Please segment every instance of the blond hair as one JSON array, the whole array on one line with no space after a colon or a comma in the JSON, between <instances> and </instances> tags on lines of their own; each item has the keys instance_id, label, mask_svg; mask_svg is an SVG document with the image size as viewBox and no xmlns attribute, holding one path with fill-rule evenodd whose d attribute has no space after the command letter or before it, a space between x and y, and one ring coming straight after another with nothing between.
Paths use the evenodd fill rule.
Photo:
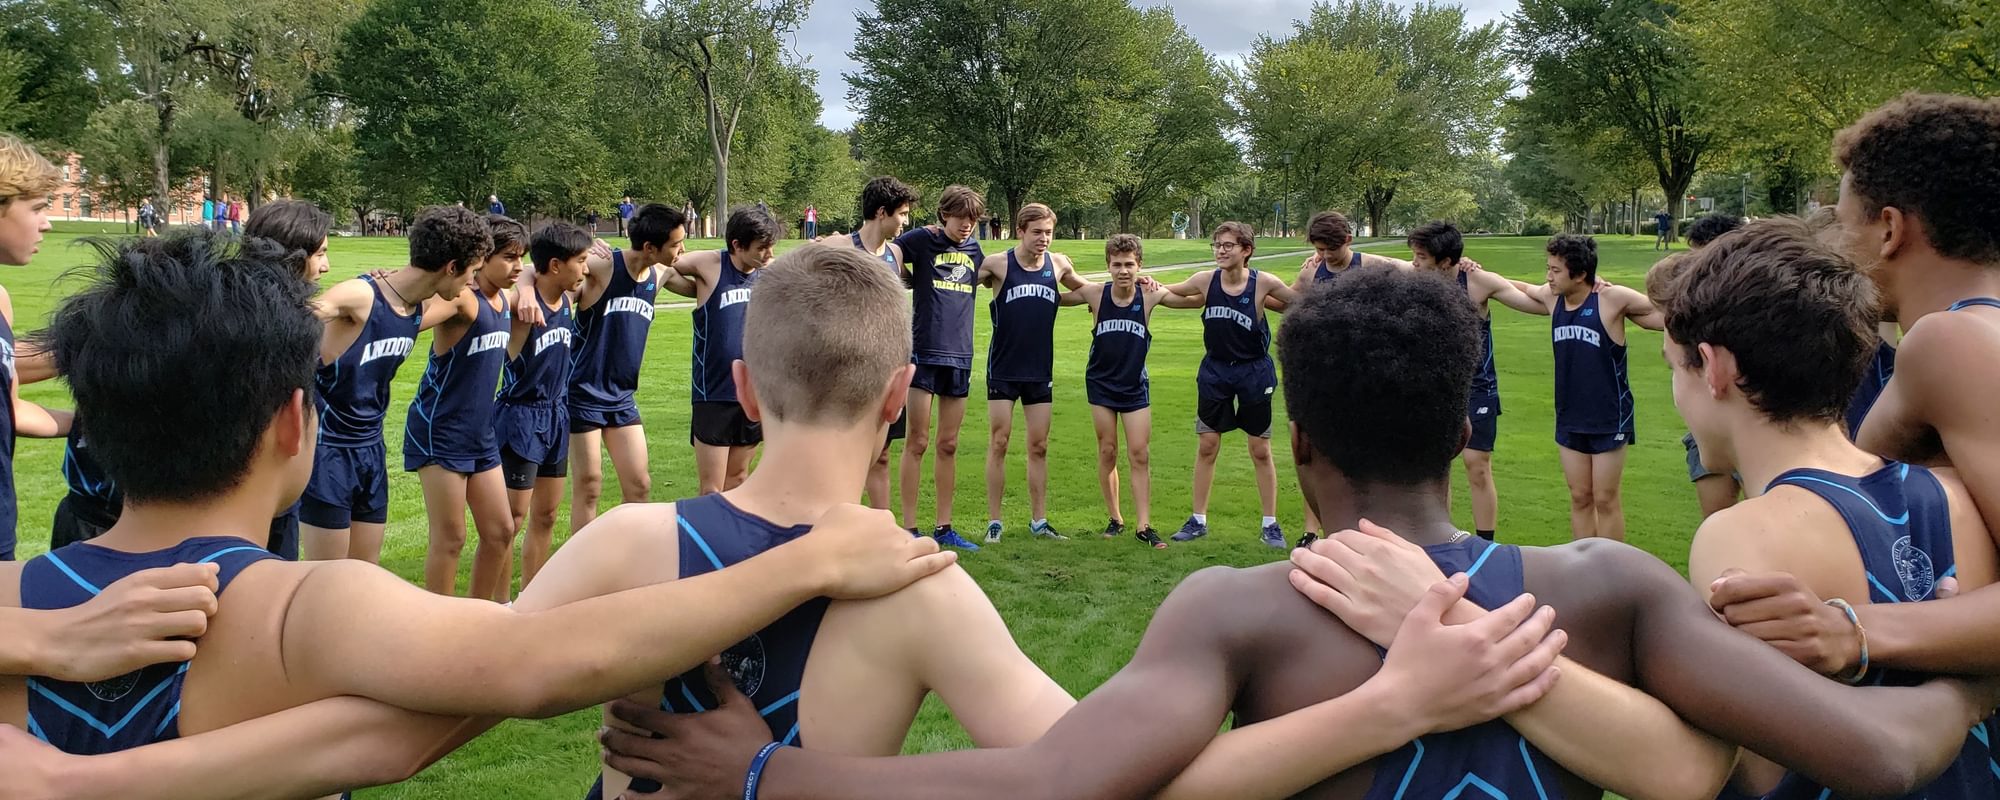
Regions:
<instances>
[{"instance_id":1,"label":"blond hair","mask_svg":"<svg viewBox=\"0 0 2000 800\"><path fill-rule=\"evenodd\" d=\"M31 146L12 134L0 133L0 208L4 208L16 199L45 197L53 193L61 184L61 172Z\"/></svg>"},{"instance_id":2,"label":"blond hair","mask_svg":"<svg viewBox=\"0 0 2000 800\"><path fill-rule=\"evenodd\" d=\"M911 362L911 312L899 280L877 260L851 247L811 244L783 255L761 270L744 319L742 356L765 414L772 418L805 424L850 427L876 411L892 375Z\"/></svg>"},{"instance_id":3,"label":"blond hair","mask_svg":"<svg viewBox=\"0 0 2000 800\"><path fill-rule=\"evenodd\" d=\"M1691 260L1689 250L1671 254L1657 261L1647 272L1644 279L1644 292L1656 307L1663 307L1672 297L1676 290L1675 283L1686 266Z\"/></svg>"},{"instance_id":4,"label":"blond hair","mask_svg":"<svg viewBox=\"0 0 2000 800\"><path fill-rule=\"evenodd\" d=\"M1057 217L1056 213L1048 206L1038 202L1025 204L1017 211L1016 220L1017 236L1032 223L1044 219L1049 219L1053 224Z\"/></svg>"}]
</instances>

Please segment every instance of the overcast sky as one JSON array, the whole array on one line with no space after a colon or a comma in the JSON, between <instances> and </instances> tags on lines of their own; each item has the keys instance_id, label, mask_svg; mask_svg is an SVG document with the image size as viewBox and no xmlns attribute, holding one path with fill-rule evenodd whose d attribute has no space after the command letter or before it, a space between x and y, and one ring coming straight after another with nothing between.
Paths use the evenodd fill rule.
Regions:
<instances>
[{"instance_id":1,"label":"overcast sky","mask_svg":"<svg viewBox=\"0 0 2000 800\"><path fill-rule=\"evenodd\" d=\"M1140 6L1170 6L1181 23L1212 53L1231 64L1247 51L1257 34L1287 32L1293 20L1304 15L1309 7L1309 0L1135 0ZM821 123L834 130L849 128L858 114L847 107L844 73L856 70L856 64L847 56L856 29L856 11L873 9L873 0L814 0L809 20L795 39L794 47L818 73L818 89L823 107ZM1516 8L1518 0L1459 0L1475 24L1501 19Z\"/></svg>"}]
</instances>

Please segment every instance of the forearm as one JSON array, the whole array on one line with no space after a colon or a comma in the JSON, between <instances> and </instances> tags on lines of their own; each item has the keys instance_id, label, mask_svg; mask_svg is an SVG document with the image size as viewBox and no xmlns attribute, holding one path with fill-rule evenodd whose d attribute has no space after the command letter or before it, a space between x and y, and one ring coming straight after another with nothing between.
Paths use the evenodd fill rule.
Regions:
<instances>
[{"instance_id":1,"label":"forearm","mask_svg":"<svg viewBox=\"0 0 2000 800\"><path fill-rule=\"evenodd\" d=\"M1855 605L1855 609L1867 637L1871 670L1888 666L1924 672L1960 674L2000 675L2000 649L1992 645L2000 639L2000 584L1992 584L1947 600L1918 603L1895 603Z\"/></svg>"},{"instance_id":2,"label":"forearm","mask_svg":"<svg viewBox=\"0 0 2000 800\"><path fill-rule=\"evenodd\" d=\"M1392 702L1372 681L1348 693L1280 717L1225 732L1215 739L1157 796L1163 800L1199 800L1203 798L1285 798L1298 794L1334 775L1392 751L1426 732L1402 713L1406 707Z\"/></svg>"},{"instance_id":3,"label":"forearm","mask_svg":"<svg viewBox=\"0 0 2000 800\"><path fill-rule=\"evenodd\" d=\"M49 409L38 404L22 400L16 397L13 402L15 421L15 433L20 436L32 438L59 438L67 435L73 420L73 412L65 410Z\"/></svg>"},{"instance_id":4,"label":"forearm","mask_svg":"<svg viewBox=\"0 0 2000 800\"><path fill-rule=\"evenodd\" d=\"M36 675L54 672L50 650L58 641L46 612L10 607L0 608L0 675Z\"/></svg>"},{"instance_id":5,"label":"forearm","mask_svg":"<svg viewBox=\"0 0 2000 800\"><path fill-rule=\"evenodd\" d=\"M1542 752L1592 784L1636 800L1710 800L1728 780L1737 748L1692 728L1663 703L1646 694L1564 658L1557 662L1563 676L1542 700L1504 719Z\"/></svg>"},{"instance_id":6,"label":"forearm","mask_svg":"<svg viewBox=\"0 0 2000 800\"><path fill-rule=\"evenodd\" d=\"M78 767L65 784L75 800L264 800L268 798L309 798L404 781L497 722L497 718L460 718L423 715L356 697L339 697L310 704L205 733L73 762Z\"/></svg>"}]
</instances>

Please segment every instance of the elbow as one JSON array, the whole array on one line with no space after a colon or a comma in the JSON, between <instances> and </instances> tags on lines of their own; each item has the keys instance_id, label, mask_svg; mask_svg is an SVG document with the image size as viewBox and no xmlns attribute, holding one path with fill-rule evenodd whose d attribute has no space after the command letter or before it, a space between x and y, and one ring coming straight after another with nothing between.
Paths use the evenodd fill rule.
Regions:
<instances>
[{"instance_id":1,"label":"elbow","mask_svg":"<svg viewBox=\"0 0 2000 800\"><path fill-rule=\"evenodd\" d=\"M1916 791L1943 771L1951 759L1938 759L1936 754L1919 752L1919 748L1906 743L1895 743L1884 746L1865 748L1865 752L1854 753L1840 761L1836 772L1818 781L1836 796L1858 798L1892 798L1904 796Z\"/></svg>"}]
</instances>

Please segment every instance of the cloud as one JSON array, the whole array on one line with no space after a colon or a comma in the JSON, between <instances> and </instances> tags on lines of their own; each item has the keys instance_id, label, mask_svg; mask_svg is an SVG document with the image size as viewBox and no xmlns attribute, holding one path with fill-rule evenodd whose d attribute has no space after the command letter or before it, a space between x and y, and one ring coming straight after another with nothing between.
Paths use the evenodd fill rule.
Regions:
<instances>
[{"instance_id":1,"label":"cloud","mask_svg":"<svg viewBox=\"0 0 2000 800\"><path fill-rule=\"evenodd\" d=\"M1302 0L1136 0L1141 7L1170 7L1178 20L1208 50L1222 60L1233 63L1247 53L1259 34L1285 35L1294 21L1308 13L1309 4ZM822 105L821 124L836 130L849 128L858 117L858 111L847 107L847 85L842 73L858 71L858 65L847 57L857 30L856 14L874 12L873 0L815 0L805 27L794 37L793 48L818 72L817 89ZM1476 24L1500 20L1517 8L1517 0L1463 0L1469 20Z\"/></svg>"}]
</instances>

